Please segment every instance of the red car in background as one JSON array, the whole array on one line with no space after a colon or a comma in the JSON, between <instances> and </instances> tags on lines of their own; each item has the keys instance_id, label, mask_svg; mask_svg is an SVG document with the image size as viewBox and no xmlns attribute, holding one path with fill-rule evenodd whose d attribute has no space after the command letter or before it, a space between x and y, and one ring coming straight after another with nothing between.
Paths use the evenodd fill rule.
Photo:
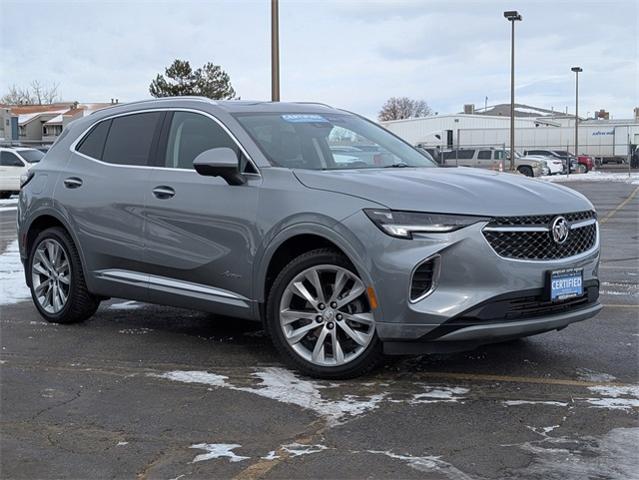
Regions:
<instances>
[{"instance_id":1,"label":"red car in background","mask_svg":"<svg viewBox=\"0 0 639 480\"><path fill-rule=\"evenodd\" d=\"M577 159L579 164L581 164L585 166L587 173L595 168L595 162L593 158L587 155L579 155Z\"/></svg>"}]
</instances>

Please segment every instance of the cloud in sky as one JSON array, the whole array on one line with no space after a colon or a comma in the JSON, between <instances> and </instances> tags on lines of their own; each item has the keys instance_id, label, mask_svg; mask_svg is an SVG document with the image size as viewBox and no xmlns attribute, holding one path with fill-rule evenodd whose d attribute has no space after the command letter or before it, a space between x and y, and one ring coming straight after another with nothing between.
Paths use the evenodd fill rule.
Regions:
<instances>
[{"instance_id":1,"label":"cloud in sky","mask_svg":"<svg viewBox=\"0 0 639 480\"><path fill-rule=\"evenodd\" d=\"M574 76L569 67L580 64L585 70L580 77L580 111L584 113L605 107L616 117L630 117L639 100L638 52L639 2L632 0L509 1L306 1L280 0L282 100L322 101L374 117L386 98L401 95L426 99L436 112L459 112L465 102L482 105L487 95L489 104L509 102L510 27L501 14L506 9L519 9L525 19L516 25L517 102L561 110L574 108ZM1 0L0 5L0 93L12 84L25 85L36 78L45 83L59 83L62 97L87 102L117 98L125 102L148 97L149 81L175 58L189 59L195 67L211 60L229 72L234 88L243 99L268 99L270 95L270 1L162 1L28 1Z\"/></svg>"}]
</instances>

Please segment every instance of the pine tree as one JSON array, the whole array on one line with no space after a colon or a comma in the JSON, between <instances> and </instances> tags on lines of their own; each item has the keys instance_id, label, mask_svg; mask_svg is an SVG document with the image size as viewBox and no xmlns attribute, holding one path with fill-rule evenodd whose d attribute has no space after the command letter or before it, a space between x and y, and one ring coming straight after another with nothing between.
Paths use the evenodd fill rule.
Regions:
<instances>
[{"instance_id":1,"label":"pine tree","mask_svg":"<svg viewBox=\"0 0 639 480\"><path fill-rule=\"evenodd\" d=\"M194 72L188 61L176 59L165 71L164 75L158 74L151 83L149 89L152 96L157 97L164 97L188 95L202 96L214 99L231 99L235 98L235 92L231 84L229 75L219 66L209 62Z\"/></svg>"}]
</instances>

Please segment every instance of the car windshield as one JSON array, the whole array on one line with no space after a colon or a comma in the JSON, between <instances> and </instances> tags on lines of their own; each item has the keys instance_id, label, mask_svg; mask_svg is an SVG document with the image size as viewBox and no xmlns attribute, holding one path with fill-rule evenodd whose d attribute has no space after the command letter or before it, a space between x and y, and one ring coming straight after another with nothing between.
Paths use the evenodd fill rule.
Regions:
<instances>
[{"instance_id":1,"label":"car windshield","mask_svg":"<svg viewBox=\"0 0 639 480\"><path fill-rule=\"evenodd\" d=\"M38 150L34 149L27 150L21 150L18 152L21 157L29 163L37 163L44 157L44 153Z\"/></svg>"},{"instance_id":2,"label":"car windshield","mask_svg":"<svg viewBox=\"0 0 639 480\"><path fill-rule=\"evenodd\" d=\"M328 113L324 114L304 114L294 113L276 114L255 113L251 114L237 114L236 118L257 144L272 165L289 168L320 170L420 167L437 167L433 161L390 133L373 123L353 115Z\"/></svg>"}]
</instances>

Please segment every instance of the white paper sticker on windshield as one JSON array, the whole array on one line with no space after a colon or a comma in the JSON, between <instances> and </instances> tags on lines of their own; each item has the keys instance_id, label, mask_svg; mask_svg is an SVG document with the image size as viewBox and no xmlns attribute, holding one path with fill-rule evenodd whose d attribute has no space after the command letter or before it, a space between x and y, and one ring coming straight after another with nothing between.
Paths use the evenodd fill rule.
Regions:
<instances>
[{"instance_id":1,"label":"white paper sticker on windshield","mask_svg":"<svg viewBox=\"0 0 639 480\"><path fill-rule=\"evenodd\" d=\"M286 114L281 116L282 119L288 122L295 123L319 123L317 122L329 123L326 119L320 115L314 114Z\"/></svg>"}]
</instances>

